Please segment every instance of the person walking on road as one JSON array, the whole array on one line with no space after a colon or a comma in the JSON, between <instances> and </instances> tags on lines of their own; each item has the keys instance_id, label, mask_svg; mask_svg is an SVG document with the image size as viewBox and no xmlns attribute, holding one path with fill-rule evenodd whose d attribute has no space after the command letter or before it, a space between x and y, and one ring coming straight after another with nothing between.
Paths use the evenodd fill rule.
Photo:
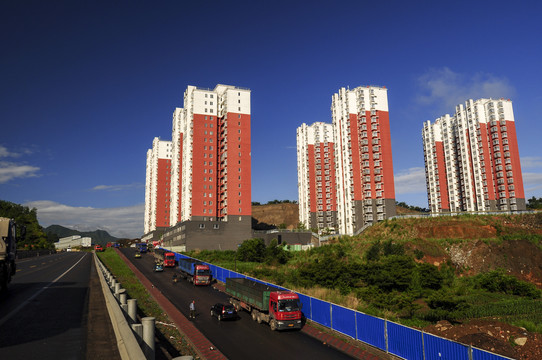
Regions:
<instances>
[{"instance_id":1,"label":"person walking on road","mask_svg":"<svg viewBox=\"0 0 542 360\"><path fill-rule=\"evenodd\" d=\"M190 317L191 319L195 319L195 310L196 312L195 305L195 300L193 300L190 304L189 309L190 307Z\"/></svg>"}]
</instances>

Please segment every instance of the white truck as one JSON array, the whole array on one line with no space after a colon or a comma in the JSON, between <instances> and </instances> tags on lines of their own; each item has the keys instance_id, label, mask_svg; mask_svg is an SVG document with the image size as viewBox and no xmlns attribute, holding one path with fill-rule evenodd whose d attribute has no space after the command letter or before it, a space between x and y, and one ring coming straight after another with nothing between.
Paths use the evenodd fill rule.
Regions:
<instances>
[{"instance_id":1,"label":"white truck","mask_svg":"<svg viewBox=\"0 0 542 360\"><path fill-rule=\"evenodd\" d=\"M16 245L17 241L15 221L12 219L0 217L0 295L4 294L7 290L8 283L10 282L12 277L16 272L16 266L15 262L16 256ZM22 234L24 237L24 229Z\"/></svg>"}]
</instances>

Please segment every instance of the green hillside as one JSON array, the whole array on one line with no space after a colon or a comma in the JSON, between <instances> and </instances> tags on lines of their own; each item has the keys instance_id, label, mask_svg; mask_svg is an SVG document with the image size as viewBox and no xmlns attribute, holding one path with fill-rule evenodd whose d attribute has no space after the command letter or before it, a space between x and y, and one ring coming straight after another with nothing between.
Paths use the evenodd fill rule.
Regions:
<instances>
[{"instance_id":1,"label":"green hillside","mask_svg":"<svg viewBox=\"0 0 542 360\"><path fill-rule=\"evenodd\" d=\"M107 231L103 230L97 230L90 232L83 232L71 229L58 225L51 225L44 229L45 233L55 235L59 238L67 237L75 235L79 235L82 237L91 237L94 244L99 244L104 245L108 242L115 242L120 239L110 235Z\"/></svg>"}]
</instances>

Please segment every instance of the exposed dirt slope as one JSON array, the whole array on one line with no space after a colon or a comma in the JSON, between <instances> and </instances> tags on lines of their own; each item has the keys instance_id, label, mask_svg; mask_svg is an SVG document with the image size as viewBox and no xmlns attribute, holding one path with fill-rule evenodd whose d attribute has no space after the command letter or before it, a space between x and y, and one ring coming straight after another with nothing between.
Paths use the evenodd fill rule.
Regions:
<instances>
[{"instance_id":1,"label":"exposed dirt slope","mask_svg":"<svg viewBox=\"0 0 542 360\"><path fill-rule=\"evenodd\" d=\"M528 281L542 289L542 244L538 238L542 233L542 213L517 216L468 216L415 219L404 219L378 224L368 229L360 238L367 240L375 239L404 241L405 247L411 251L418 250L423 253L422 261L438 266L449 261L464 275L472 275L500 268L522 280ZM516 359L542 359L542 335L528 332L524 329L500 322L496 319L483 319L453 325L447 322L442 322L426 327L425 331L466 344Z\"/></svg>"},{"instance_id":2,"label":"exposed dirt slope","mask_svg":"<svg viewBox=\"0 0 542 360\"><path fill-rule=\"evenodd\" d=\"M273 225L277 227L281 224L285 224L288 230L296 227L299 221L299 217L298 204L288 203L283 203L281 204L273 204L252 206L252 216L258 223L262 224Z\"/></svg>"}]
</instances>

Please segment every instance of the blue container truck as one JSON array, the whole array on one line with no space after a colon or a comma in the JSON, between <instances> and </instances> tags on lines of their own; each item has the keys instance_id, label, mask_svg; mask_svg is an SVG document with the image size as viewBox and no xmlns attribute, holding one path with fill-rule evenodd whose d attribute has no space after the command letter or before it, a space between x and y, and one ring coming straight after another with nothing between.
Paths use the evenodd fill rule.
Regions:
<instances>
[{"instance_id":1,"label":"blue container truck","mask_svg":"<svg viewBox=\"0 0 542 360\"><path fill-rule=\"evenodd\" d=\"M209 266L197 260L193 259L185 258L180 258L179 261L179 269L182 276L195 285L210 285L212 279L211 272Z\"/></svg>"}]
</instances>

